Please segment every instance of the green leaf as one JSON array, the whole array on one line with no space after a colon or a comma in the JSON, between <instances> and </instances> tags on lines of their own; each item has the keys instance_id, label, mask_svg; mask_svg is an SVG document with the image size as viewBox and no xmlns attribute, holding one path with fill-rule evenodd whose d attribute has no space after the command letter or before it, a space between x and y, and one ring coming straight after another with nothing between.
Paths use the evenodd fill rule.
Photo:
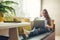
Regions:
<instances>
[{"instance_id":1,"label":"green leaf","mask_svg":"<svg viewBox=\"0 0 60 40\"><path fill-rule=\"evenodd\" d=\"M3 6L6 7L4 8L10 11L12 13L13 11L15 15L15 9L11 7L7 6Z\"/></svg>"},{"instance_id":2,"label":"green leaf","mask_svg":"<svg viewBox=\"0 0 60 40\"><path fill-rule=\"evenodd\" d=\"M8 5L11 4L18 4L18 3L11 1L5 1L0 3Z\"/></svg>"},{"instance_id":3,"label":"green leaf","mask_svg":"<svg viewBox=\"0 0 60 40\"><path fill-rule=\"evenodd\" d=\"M7 5L14 4L18 4L18 3L11 1L2 1L4 2L0 2L0 10L4 15L4 13L8 13L9 10L12 14L14 11L15 16L16 14L15 13L15 9L11 7L7 6ZM6 5L4 5L5 3Z\"/></svg>"},{"instance_id":4,"label":"green leaf","mask_svg":"<svg viewBox=\"0 0 60 40\"><path fill-rule=\"evenodd\" d=\"M5 7L0 5L0 11L4 13L6 13L4 12L8 13L6 9L5 11Z\"/></svg>"}]
</instances>

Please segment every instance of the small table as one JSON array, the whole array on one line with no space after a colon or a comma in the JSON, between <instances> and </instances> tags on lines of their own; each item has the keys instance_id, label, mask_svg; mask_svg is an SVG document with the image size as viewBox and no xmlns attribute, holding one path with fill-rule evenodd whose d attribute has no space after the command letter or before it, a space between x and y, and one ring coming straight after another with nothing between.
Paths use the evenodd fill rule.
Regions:
<instances>
[{"instance_id":1,"label":"small table","mask_svg":"<svg viewBox=\"0 0 60 40\"><path fill-rule=\"evenodd\" d=\"M0 23L0 29L9 29L9 40L19 40L18 28L18 27L23 26L27 26L31 24L27 22L23 22L21 23Z\"/></svg>"}]
</instances>

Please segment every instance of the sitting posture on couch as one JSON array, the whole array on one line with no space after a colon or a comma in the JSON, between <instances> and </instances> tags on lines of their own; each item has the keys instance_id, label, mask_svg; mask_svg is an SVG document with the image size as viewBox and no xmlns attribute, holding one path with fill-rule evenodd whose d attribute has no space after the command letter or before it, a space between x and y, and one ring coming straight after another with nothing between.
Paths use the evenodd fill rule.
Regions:
<instances>
[{"instance_id":1,"label":"sitting posture on couch","mask_svg":"<svg viewBox=\"0 0 60 40\"><path fill-rule=\"evenodd\" d=\"M28 31L27 30L23 28L24 31L24 34L22 35L24 39L23 40L26 40L26 36L28 39L29 37L36 36L36 35L43 34L43 33L50 32L52 29L53 26L51 22L51 18L49 17L47 10L45 9L43 10L43 12L42 12L42 16L35 19L34 22L33 22L34 26L33 26L31 31ZM36 25L36 22L35 22L36 20L43 20L44 22L43 23L45 23L45 25L43 25L39 23L37 24L38 26L35 26ZM39 22L39 21L38 21ZM39 24L39 25L38 24ZM41 25L42 25L42 26Z\"/></svg>"}]
</instances>

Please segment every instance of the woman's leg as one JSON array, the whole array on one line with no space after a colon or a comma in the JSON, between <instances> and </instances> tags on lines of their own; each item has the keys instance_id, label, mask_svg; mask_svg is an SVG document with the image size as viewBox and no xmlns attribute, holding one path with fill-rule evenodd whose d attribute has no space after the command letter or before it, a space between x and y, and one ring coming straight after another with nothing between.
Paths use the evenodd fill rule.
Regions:
<instances>
[{"instance_id":1,"label":"woman's leg","mask_svg":"<svg viewBox=\"0 0 60 40\"><path fill-rule=\"evenodd\" d=\"M29 37L31 37L42 34L48 32L49 32L47 28L40 28L36 29L32 32L30 32Z\"/></svg>"},{"instance_id":2,"label":"woman's leg","mask_svg":"<svg viewBox=\"0 0 60 40\"><path fill-rule=\"evenodd\" d=\"M23 34L22 35L23 39L21 40L27 40L28 36L30 33L31 32L23 28Z\"/></svg>"},{"instance_id":3,"label":"woman's leg","mask_svg":"<svg viewBox=\"0 0 60 40\"><path fill-rule=\"evenodd\" d=\"M25 34L27 38L28 36L30 33L31 32L25 29L23 29L24 30L24 34Z\"/></svg>"},{"instance_id":4,"label":"woman's leg","mask_svg":"<svg viewBox=\"0 0 60 40\"><path fill-rule=\"evenodd\" d=\"M48 32L48 29L46 28L37 28L39 29L35 29L35 30L31 32L24 29L24 35L29 38L34 36L42 34Z\"/></svg>"}]
</instances>

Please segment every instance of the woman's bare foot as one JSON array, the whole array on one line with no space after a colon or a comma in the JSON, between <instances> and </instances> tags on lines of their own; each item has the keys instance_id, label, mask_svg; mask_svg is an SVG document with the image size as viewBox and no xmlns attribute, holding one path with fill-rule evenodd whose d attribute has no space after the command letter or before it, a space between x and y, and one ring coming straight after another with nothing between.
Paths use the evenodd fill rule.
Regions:
<instances>
[{"instance_id":1,"label":"woman's bare foot","mask_svg":"<svg viewBox=\"0 0 60 40\"><path fill-rule=\"evenodd\" d=\"M27 38L28 36L30 33L31 32L23 28L24 32L24 33L26 36Z\"/></svg>"}]
</instances>

